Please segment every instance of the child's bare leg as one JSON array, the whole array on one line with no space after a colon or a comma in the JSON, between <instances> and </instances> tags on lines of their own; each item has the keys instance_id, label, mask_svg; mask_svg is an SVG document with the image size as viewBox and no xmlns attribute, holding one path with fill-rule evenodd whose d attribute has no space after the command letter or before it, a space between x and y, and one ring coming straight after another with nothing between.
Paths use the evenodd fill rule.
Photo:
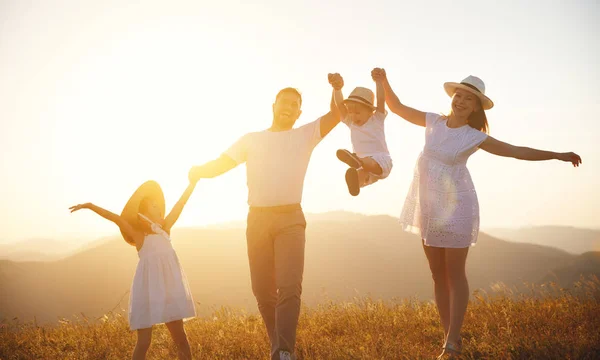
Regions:
<instances>
[{"instance_id":1,"label":"child's bare leg","mask_svg":"<svg viewBox=\"0 0 600 360\"><path fill-rule=\"evenodd\" d=\"M146 354L149 348L151 343L152 333L152 327L148 328L142 329L137 329L137 341L132 357L133 360L143 360L146 358Z\"/></svg>"},{"instance_id":2,"label":"child's bare leg","mask_svg":"<svg viewBox=\"0 0 600 360\"><path fill-rule=\"evenodd\" d=\"M363 157L365 158L360 158L360 159L362 163L362 168L371 173L376 175L380 175L384 172L383 171L381 167L373 158L369 157Z\"/></svg>"},{"instance_id":3,"label":"child's bare leg","mask_svg":"<svg viewBox=\"0 0 600 360\"><path fill-rule=\"evenodd\" d=\"M178 358L181 360L190 360L192 359L190 346L184 329L182 320L178 320L172 322L166 323L167 328L168 328L175 343L177 348Z\"/></svg>"},{"instance_id":4,"label":"child's bare leg","mask_svg":"<svg viewBox=\"0 0 600 360\"><path fill-rule=\"evenodd\" d=\"M363 168L357 170L358 176L358 181L359 187L362 187L366 185L368 178L369 180L369 175L368 171Z\"/></svg>"}]
</instances>

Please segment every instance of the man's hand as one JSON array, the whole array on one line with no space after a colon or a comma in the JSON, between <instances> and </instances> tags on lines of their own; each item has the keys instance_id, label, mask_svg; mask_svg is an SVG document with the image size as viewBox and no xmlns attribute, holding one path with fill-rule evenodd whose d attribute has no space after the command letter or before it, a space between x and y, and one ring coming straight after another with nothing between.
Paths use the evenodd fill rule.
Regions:
<instances>
[{"instance_id":1,"label":"man's hand","mask_svg":"<svg viewBox=\"0 0 600 360\"><path fill-rule=\"evenodd\" d=\"M333 73L328 74L328 80L329 82L335 90L340 90L344 87L344 82L342 76L338 73Z\"/></svg>"}]
</instances>

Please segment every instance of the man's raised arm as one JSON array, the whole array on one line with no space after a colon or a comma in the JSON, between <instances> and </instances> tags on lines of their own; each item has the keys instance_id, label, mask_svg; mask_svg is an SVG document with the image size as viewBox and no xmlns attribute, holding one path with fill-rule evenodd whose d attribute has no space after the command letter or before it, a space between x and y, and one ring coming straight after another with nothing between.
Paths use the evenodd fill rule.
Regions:
<instances>
[{"instance_id":1,"label":"man's raised arm","mask_svg":"<svg viewBox=\"0 0 600 360\"><path fill-rule=\"evenodd\" d=\"M341 120L341 113L339 108L336 104L335 97L335 91L341 91L343 84L343 79L340 74L337 73L333 74L329 74L328 77L329 83L333 86L334 91L330 105L330 112L325 115L321 117L320 124L320 131L321 137L325 137Z\"/></svg>"}]
</instances>

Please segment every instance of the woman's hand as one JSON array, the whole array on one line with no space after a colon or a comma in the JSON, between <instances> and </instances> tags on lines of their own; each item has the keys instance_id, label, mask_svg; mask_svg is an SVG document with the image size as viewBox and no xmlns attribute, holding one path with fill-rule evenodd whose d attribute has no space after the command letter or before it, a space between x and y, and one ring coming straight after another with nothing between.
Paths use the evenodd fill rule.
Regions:
<instances>
[{"instance_id":1,"label":"woman's hand","mask_svg":"<svg viewBox=\"0 0 600 360\"><path fill-rule=\"evenodd\" d=\"M372 77L375 82L382 82L386 80L386 73L384 69L380 68L374 68L371 73Z\"/></svg>"},{"instance_id":2,"label":"woman's hand","mask_svg":"<svg viewBox=\"0 0 600 360\"><path fill-rule=\"evenodd\" d=\"M569 153L558 153L557 158L559 160L572 163L574 167L578 167L582 162L582 160L580 156L572 152L567 152Z\"/></svg>"},{"instance_id":3,"label":"woman's hand","mask_svg":"<svg viewBox=\"0 0 600 360\"><path fill-rule=\"evenodd\" d=\"M79 204L75 206L70 207L69 210L71 210L71 214L72 213L79 210L84 209L89 209L91 204L92 203L85 203L83 204Z\"/></svg>"}]
</instances>

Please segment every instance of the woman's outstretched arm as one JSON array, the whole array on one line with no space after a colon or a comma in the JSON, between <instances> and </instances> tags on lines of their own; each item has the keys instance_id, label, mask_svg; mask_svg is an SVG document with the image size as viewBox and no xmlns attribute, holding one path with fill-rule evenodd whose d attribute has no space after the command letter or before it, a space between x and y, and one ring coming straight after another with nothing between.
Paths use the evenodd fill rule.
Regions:
<instances>
[{"instance_id":1,"label":"woman's outstretched arm","mask_svg":"<svg viewBox=\"0 0 600 360\"><path fill-rule=\"evenodd\" d=\"M498 140L489 136L478 146L482 149L495 155L506 157L510 157L522 160L532 161L559 160L567 162L571 162L577 168L582 162L581 157L573 152L560 153L535 149L527 147L515 146Z\"/></svg>"}]
</instances>

